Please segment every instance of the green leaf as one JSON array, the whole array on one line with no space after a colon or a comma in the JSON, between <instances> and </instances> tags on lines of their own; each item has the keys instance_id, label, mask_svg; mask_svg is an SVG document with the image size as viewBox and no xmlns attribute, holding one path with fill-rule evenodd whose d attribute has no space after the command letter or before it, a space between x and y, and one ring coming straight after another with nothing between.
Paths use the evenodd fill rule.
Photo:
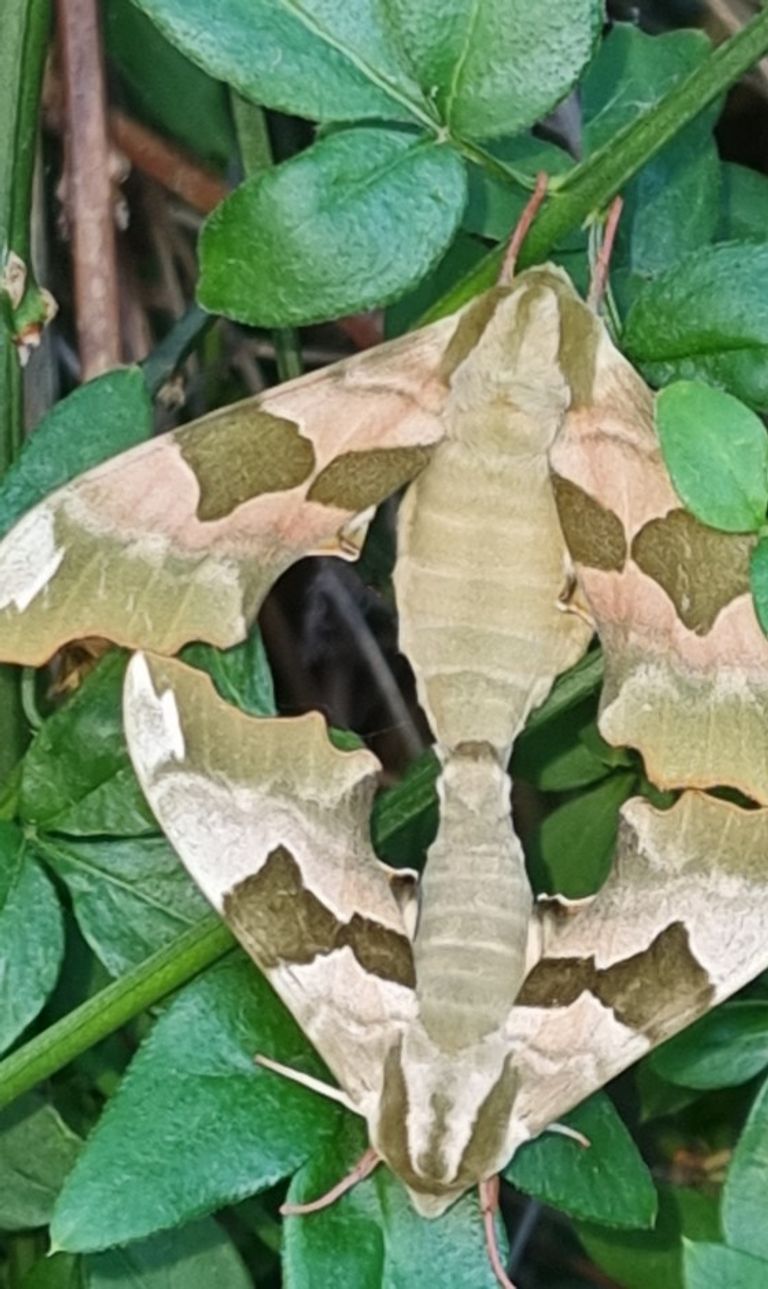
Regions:
<instances>
[{"instance_id":1,"label":"green leaf","mask_svg":"<svg viewBox=\"0 0 768 1289\"><path fill-rule=\"evenodd\" d=\"M721 187L720 220L716 233L716 240L723 241L731 240L765 242L768 225L768 177L762 173L732 162L728 162L721 165Z\"/></svg>"},{"instance_id":2,"label":"green leaf","mask_svg":"<svg viewBox=\"0 0 768 1289\"><path fill-rule=\"evenodd\" d=\"M681 131L645 165L621 193L624 202L613 263L629 265L636 273L653 274L677 262L686 252L711 241L719 215L720 165L712 130L719 107L715 105ZM650 36L632 24L615 24L591 64L580 88L584 123L583 140L584 154L589 155L608 143L622 129L646 113L708 56L712 47L703 32L688 30Z\"/></svg>"},{"instance_id":3,"label":"green leaf","mask_svg":"<svg viewBox=\"0 0 768 1289\"><path fill-rule=\"evenodd\" d=\"M639 290L627 315L622 339L625 352L653 385L662 386L676 379L699 379L718 385L760 410L768 408L768 311L765 307L765 286L768 279L768 240L761 243L733 242L697 250Z\"/></svg>"},{"instance_id":4,"label":"green leaf","mask_svg":"<svg viewBox=\"0 0 768 1289\"><path fill-rule=\"evenodd\" d=\"M265 1189L292 1172L333 1133L340 1112L331 1102L253 1064L254 1053L264 1052L293 1067L328 1078L300 1030L259 973L237 953L184 989L157 1022L87 1143L59 1198L51 1229L53 1245L70 1252L93 1251L150 1235Z\"/></svg>"},{"instance_id":5,"label":"green leaf","mask_svg":"<svg viewBox=\"0 0 768 1289\"><path fill-rule=\"evenodd\" d=\"M543 821L531 840L530 869L536 889L550 894L559 893L571 899L578 899L594 893L605 880L613 857L618 825L618 813L621 806L636 788L637 778L633 771L618 771L591 788L554 809Z\"/></svg>"},{"instance_id":6,"label":"green leaf","mask_svg":"<svg viewBox=\"0 0 768 1289\"><path fill-rule=\"evenodd\" d=\"M488 170L478 165L471 165L469 172L468 199L461 225L471 233L499 241L507 238L519 219L530 193L519 185L503 181ZM564 174L574 165L570 155L559 146L529 134L525 134L501 140L489 147L489 154L508 164L516 171L533 179L543 170L550 175ZM579 240L584 242L583 235L578 234Z\"/></svg>"},{"instance_id":7,"label":"green leaf","mask_svg":"<svg viewBox=\"0 0 768 1289\"><path fill-rule=\"evenodd\" d=\"M415 288L405 294L388 307L385 314L384 337L388 339L403 334L419 325L421 317L427 309L460 279L487 254L487 247L485 243L459 230L445 254Z\"/></svg>"},{"instance_id":8,"label":"green leaf","mask_svg":"<svg viewBox=\"0 0 768 1289\"><path fill-rule=\"evenodd\" d=\"M53 1107L36 1094L29 1094L0 1113L0 1228L8 1231L23 1230L45 1225L50 1219L56 1197L74 1162L81 1143L65 1124Z\"/></svg>"},{"instance_id":9,"label":"green leaf","mask_svg":"<svg viewBox=\"0 0 768 1289\"><path fill-rule=\"evenodd\" d=\"M572 88L591 55L603 22L602 0L570 0L567 11L553 4L531 4L524 0L452 0L448 6L441 0L389 0L388 11L393 15L398 35L421 85L433 95L441 120L456 138L484 138L513 133L530 125L551 110Z\"/></svg>"},{"instance_id":10,"label":"green leaf","mask_svg":"<svg viewBox=\"0 0 768 1289\"><path fill-rule=\"evenodd\" d=\"M303 0L300 4L295 0L136 0L138 4L176 46L211 75L230 84L256 103L317 121L349 121L361 118L378 118L436 124L436 111L414 77L396 34L388 20L387 9L373 0Z\"/></svg>"},{"instance_id":11,"label":"green leaf","mask_svg":"<svg viewBox=\"0 0 768 1289\"><path fill-rule=\"evenodd\" d=\"M334 1285L341 1289L401 1289L422 1284L460 1286L475 1289L497 1289L497 1283L489 1264L476 1196L468 1193L441 1218L427 1221L416 1214L401 1183L382 1165L365 1181L357 1185L332 1206L308 1218L287 1219L284 1237L284 1268L290 1289L310 1289ZM364 1128L357 1120L345 1115L343 1130L309 1159L291 1181L287 1202L299 1202L321 1195L350 1171L368 1145Z\"/></svg>"},{"instance_id":12,"label":"green leaf","mask_svg":"<svg viewBox=\"0 0 768 1289\"><path fill-rule=\"evenodd\" d=\"M762 1086L754 1102L733 1154L724 1186L721 1206L723 1234L730 1245L757 1257L768 1258L768 1229L764 1220L764 1200L768 1179L768 1152L765 1147L768 1136L768 1080Z\"/></svg>"},{"instance_id":13,"label":"green leaf","mask_svg":"<svg viewBox=\"0 0 768 1289\"><path fill-rule=\"evenodd\" d=\"M183 143L194 154L226 164L234 152L235 139L224 86L207 76L163 37L155 25L129 0L103 0L104 36L108 55L119 71L129 110Z\"/></svg>"},{"instance_id":14,"label":"green leaf","mask_svg":"<svg viewBox=\"0 0 768 1289\"><path fill-rule=\"evenodd\" d=\"M706 1242L697 1243L683 1239L683 1251L686 1289L716 1289L717 1285L727 1289L764 1289L768 1281L768 1263L722 1244Z\"/></svg>"},{"instance_id":15,"label":"green leaf","mask_svg":"<svg viewBox=\"0 0 768 1289\"><path fill-rule=\"evenodd\" d=\"M760 418L736 398L710 386L696 381L680 380L659 392L655 404L655 423L665 462L675 489L687 508L704 524L730 532L747 532L756 530L764 523L768 504L768 435Z\"/></svg>"},{"instance_id":16,"label":"green leaf","mask_svg":"<svg viewBox=\"0 0 768 1289\"><path fill-rule=\"evenodd\" d=\"M756 615L764 632L768 635L768 535L763 535L759 539L752 551L750 557L750 583Z\"/></svg>"},{"instance_id":17,"label":"green leaf","mask_svg":"<svg viewBox=\"0 0 768 1289\"><path fill-rule=\"evenodd\" d=\"M31 854L23 833L11 822L0 822L0 1051L8 1047L41 1010L56 982L64 951L63 925L58 899L50 882Z\"/></svg>"},{"instance_id":18,"label":"green leaf","mask_svg":"<svg viewBox=\"0 0 768 1289\"><path fill-rule=\"evenodd\" d=\"M663 1078L677 1085L702 1090L738 1085L754 1077L768 1065L768 1001L744 1000L725 1003L664 1044L645 1059L654 1071Z\"/></svg>"},{"instance_id":19,"label":"green leaf","mask_svg":"<svg viewBox=\"0 0 768 1289\"><path fill-rule=\"evenodd\" d=\"M650 1174L626 1128L606 1093L598 1092L565 1117L564 1122L586 1136L592 1144L587 1148L554 1133L545 1133L520 1148L504 1172L504 1176L519 1189L539 1200L576 1218L615 1227L637 1228L653 1226L657 1207L656 1193Z\"/></svg>"},{"instance_id":20,"label":"green leaf","mask_svg":"<svg viewBox=\"0 0 768 1289\"><path fill-rule=\"evenodd\" d=\"M464 164L451 148L418 135L383 129L349 129L329 135L293 159L244 183L210 215L201 235L199 301L205 308L251 324L269 326L307 323L384 304L404 292L426 274L447 247L457 227L465 201L466 181Z\"/></svg>"},{"instance_id":21,"label":"green leaf","mask_svg":"<svg viewBox=\"0 0 768 1289\"><path fill-rule=\"evenodd\" d=\"M225 650L199 643L190 644L183 649L180 656L186 663L209 673L221 697L248 714L270 716L276 714L276 704L272 677L261 634L257 628L253 628L244 642Z\"/></svg>"},{"instance_id":22,"label":"green leaf","mask_svg":"<svg viewBox=\"0 0 768 1289\"><path fill-rule=\"evenodd\" d=\"M70 890L78 923L84 937L111 975L118 976L133 967L199 920L207 910L207 904L188 876L174 851L164 837L135 837L77 841L59 837L43 836L34 844Z\"/></svg>"},{"instance_id":23,"label":"green leaf","mask_svg":"<svg viewBox=\"0 0 768 1289\"><path fill-rule=\"evenodd\" d=\"M661 1187L659 1191L659 1214L653 1232L613 1232L605 1228L579 1223L577 1232L591 1258L624 1289L687 1289L683 1276L683 1235L695 1240L716 1240L720 1238L716 1198L697 1191L681 1188Z\"/></svg>"},{"instance_id":24,"label":"green leaf","mask_svg":"<svg viewBox=\"0 0 768 1289\"><path fill-rule=\"evenodd\" d=\"M61 1253L45 1257L34 1263L24 1276L19 1289L88 1289L83 1261L80 1257Z\"/></svg>"},{"instance_id":25,"label":"green leaf","mask_svg":"<svg viewBox=\"0 0 768 1289\"><path fill-rule=\"evenodd\" d=\"M510 773L514 781L522 779L532 783L543 791L559 792L593 783L607 776L609 769L582 738L582 733L595 723L595 703L589 699L576 706L563 712L554 720L525 731L514 749Z\"/></svg>"},{"instance_id":26,"label":"green leaf","mask_svg":"<svg viewBox=\"0 0 768 1289\"><path fill-rule=\"evenodd\" d=\"M126 1248L88 1256L84 1261L86 1289L213 1289L252 1289L252 1279L235 1246L222 1227L212 1219L206 1219L159 1235Z\"/></svg>"},{"instance_id":27,"label":"green leaf","mask_svg":"<svg viewBox=\"0 0 768 1289\"><path fill-rule=\"evenodd\" d=\"M133 835L156 833L157 825L134 777L122 730L121 698L127 655L121 651L110 651L87 677L71 699L44 723L24 759L19 810L23 819L37 826L78 835L112 834Z\"/></svg>"},{"instance_id":28,"label":"green leaf","mask_svg":"<svg viewBox=\"0 0 768 1289\"><path fill-rule=\"evenodd\" d=\"M152 426L152 408L142 374L137 366L108 372L82 386L56 404L26 441L19 457L4 476L0 488L0 536L4 535L24 512L50 492L84 471L149 438Z\"/></svg>"}]
</instances>

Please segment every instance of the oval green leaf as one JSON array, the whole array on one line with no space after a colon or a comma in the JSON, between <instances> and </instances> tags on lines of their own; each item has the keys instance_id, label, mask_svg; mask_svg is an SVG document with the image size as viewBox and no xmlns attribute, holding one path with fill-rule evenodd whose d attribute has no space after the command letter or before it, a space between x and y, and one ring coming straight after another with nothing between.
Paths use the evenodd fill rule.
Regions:
<instances>
[{"instance_id":1,"label":"oval green leaf","mask_svg":"<svg viewBox=\"0 0 768 1289\"><path fill-rule=\"evenodd\" d=\"M577 1218L611 1226L633 1229L652 1227L656 1216L657 1197L650 1173L606 1092L598 1092L564 1118L564 1123L587 1136L591 1144L589 1148L554 1133L546 1133L520 1148L503 1175L519 1189L539 1200Z\"/></svg>"},{"instance_id":2,"label":"oval green leaf","mask_svg":"<svg viewBox=\"0 0 768 1289\"><path fill-rule=\"evenodd\" d=\"M41 1010L56 982L64 950L64 932L59 901L50 881L32 855L23 833L12 823L0 821L0 1051L8 1047Z\"/></svg>"},{"instance_id":3,"label":"oval green leaf","mask_svg":"<svg viewBox=\"0 0 768 1289\"><path fill-rule=\"evenodd\" d=\"M768 536L764 535L759 538L751 554L749 571L750 583L755 611L759 622L764 632L768 635Z\"/></svg>"},{"instance_id":4,"label":"oval green leaf","mask_svg":"<svg viewBox=\"0 0 768 1289\"><path fill-rule=\"evenodd\" d=\"M724 1004L667 1042L646 1059L655 1073L672 1083L685 1087L703 1090L732 1086L748 1081L768 1066L768 1000L743 1000Z\"/></svg>"},{"instance_id":5,"label":"oval green leaf","mask_svg":"<svg viewBox=\"0 0 768 1289\"><path fill-rule=\"evenodd\" d=\"M414 76L384 7L373 0L302 0L301 5L294 0L137 0L138 6L153 19L162 32L194 62L214 77L227 82L256 103L319 121L341 121L373 117L434 123L436 114Z\"/></svg>"},{"instance_id":6,"label":"oval green leaf","mask_svg":"<svg viewBox=\"0 0 768 1289\"><path fill-rule=\"evenodd\" d=\"M5 1109L0 1116L0 1228L4 1231L29 1230L49 1223L57 1194L74 1162L81 1145L80 1139L70 1130L53 1107L37 1094L29 1094Z\"/></svg>"},{"instance_id":7,"label":"oval green leaf","mask_svg":"<svg viewBox=\"0 0 768 1289\"><path fill-rule=\"evenodd\" d=\"M533 5L527 0L452 0L448 7L443 0L389 0L388 11L393 15L400 40L423 88L432 91L440 116L452 135L459 138L485 138L514 133L532 124L554 107L571 89L591 56L603 24L602 0L573 0L565 7L548 0Z\"/></svg>"},{"instance_id":8,"label":"oval green leaf","mask_svg":"<svg viewBox=\"0 0 768 1289\"><path fill-rule=\"evenodd\" d=\"M758 1259L723 1244L708 1242L696 1242L683 1239L683 1262L685 1278L685 1289L714 1289L718 1286L729 1289L764 1289L768 1281L768 1261Z\"/></svg>"},{"instance_id":9,"label":"oval green leaf","mask_svg":"<svg viewBox=\"0 0 768 1289\"><path fill-rule=\"evenodd\" d=\"M327 1075L300 1030L259 973L238 953L184 989L157 1022L84 1148L59 1197L51 1228L53 1246L71 1252L95 1251L145 1237L249 1196L290 1174L333 1133L340 1111L329 1101L253 1064L258 1051L326 1079Z\"/></svg>"},{"instance_id":10,"label":"oval green leaf","mask_svg":"<svg viewBox=\"0 0 768 1289\"><path fill-rule=\"evenodd\" d=\"M426 1220L416 1214L401 1183L383 1165L333 1205L309 1219L301 1217L286 1220L284 1240L284 1268L290 1289L316 1289L320 1286L344 1285L362 1289L424 1285L466 1286L475 1289L498 1289L485 1246L482 1221L475 1193L467 1194L441 1218ZM287 1201L294 1203L321 1195L350 1171L368 1145L363 1125L347 1115L343 1130L309 1160L292 1180ZM503 1245L503 1233L498 1225L499 1242Z\"/></svg>"},{"instance_id":11,"label":"oval green leaf","mask_svg":"<svg viewBox=\"0 0 768 1289\"><path fill-rule=\"evenodd\" d=\"M721 1212L723 1234L730 1245L754 1256L768 1259L768 1226L765 1222L765 1195L768 1188L768 1153L765 1148L768 1137L768 1080L757 1095L733 1153L722 1195Z\"/></svg>"},{"instance_id":12,"label":"oval green leaf","mask_svg":"<svg viewBox=\"0 0 768 1289\"><path fill-rule=\"evenodd\" d=\"M768 240L760 244L744 242L702 247L638 290L627 316L621 341L629 358L640 367L652 385L663 386L676 379L700 379L716 384L760 410L768 409L768 310L764 307L768 281Z\"/></svg>"},{"instance_id":13,"label":"oval green leaf","mask_svg":"<svg viewBox=\"0 0 768 1289\"><path fill-rule=\"evenodd\" d=\"M85 1289L213 1289L252 1289L253 1281L235 1245L222 1227L212 1219L206 1219L128 1246L84 1259Z\"/></svg>"},{"instance_id":14,"label":"oval green leaf","mask_svg":"<svg viewBox=\"0 0 768 1289\"><path fill-rule=\"evenodd\" d=\"M458 225L465 199L466 179L463 162L452 149L421 136L384 129L350 129L329 136L290 161L244 183L209 217L200 240L201 274L198 297L203 307L254 325L271 326L309 323L386 303L414 285L444 252Z\"/></svg>"},{"instance_id":15,"label":"oval green leaf","mask_svg":"<svg viewBox=\"0 0 768 1289\"><path fill-rule=\"evenodd\" d=\"M665 462L674 487L686 507L704 524L724 531L742 533L756 530L764 523L768 504L768 435L759 417L736 398L701 382L684 380L672 384L657 395L655 406L655 423Z\"/></svg>"}]
</instances>

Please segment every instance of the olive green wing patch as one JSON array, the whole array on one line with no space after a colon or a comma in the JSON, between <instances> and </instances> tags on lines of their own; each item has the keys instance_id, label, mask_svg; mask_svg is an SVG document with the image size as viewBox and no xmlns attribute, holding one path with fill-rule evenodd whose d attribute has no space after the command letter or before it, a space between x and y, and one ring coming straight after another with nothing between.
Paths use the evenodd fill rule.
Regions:
<instances>
[{"instance_id":1,"label":"olive green wing patch","mask_svg":"<svg viewBox=\"0 0 768 1289\"><path fill-rule=\"evenodd\" d=\"M356 559L374 506L422 471L444 430L441 414L449 390L439 368L457 320L449 318L404 338L215 413L113 459L57 490L22 518L0 544L0 659L33 664L45 662L66 640L99 635L123 645L173 654L186 642L198 638L224 648L243 639L268 590L284 570L303 555L321 553Z\"/></svg>"}]
</instances>

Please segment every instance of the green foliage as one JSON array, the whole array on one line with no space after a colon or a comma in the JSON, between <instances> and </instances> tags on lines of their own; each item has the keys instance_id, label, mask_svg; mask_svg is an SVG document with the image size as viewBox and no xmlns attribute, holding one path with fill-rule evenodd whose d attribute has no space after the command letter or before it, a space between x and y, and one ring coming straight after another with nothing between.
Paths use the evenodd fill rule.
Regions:
<instances>
[{"instance_id":1,"label":"green foliage","mask_svg":"<svg viewBox=\"0 0 768 1289\"><path fill-rule=\"evenodd\" d=\"M199 297L205 308L248 323L284 327L386 304L391 335L455 307L495 278L502 249L541 168L550 173L552 194L524 254L549 254L584 284L589 272L585 223L621 189L626 202L614 261L613 288L624 319L621 346L661 393L658 431L680 497L704 522L735 531L758 531L766 519L766 434L751 408L767 411L768 179L717 157L713 101L768 44L765 31L728 66L698 31L651 36L620 24L597 46L603 8L597 0L532 5L518 0L391 1L306 0L104 0L108 51L129 102L142 116L204 159L235 166L227 86L254 103L319 124L317 139L281 164L251 175L210 217L201 235ZM82 937L108 973L135 982L138 1002L113 1013L132 1022L125 1046L141 1044L128 1069L103 1046L84 1061L94 1012L116 994L96 995L49 1030L48 1094L18 1101L0 1118L0 1228L24 1235L51 1221L56 1256L26 1265L13 1289L176 1289L276 1284L276 1249L290 1286L405 1286L422 1281L493 1288L476 1197L469 1194L436 1223L420 1220L385 1167L321 1214L280 1224L275 1210L287 1183L289 1200L313 1198L338 1181L367 1144L359 1124L337 1106L252 1063L257 1051L327 1079L309 1044L257 972L236 953L186 985L154 1022L143 1010L195 973L158 971L156 951L184 956L204 907L162 836L137 785L122 734L120 699L126 656L113 649L68 700L55 703L0 797L0 1045L56 1014L65 929ZM504 1176L522 1193L573 1218L585 1250L621 1285L663 1289L764 1285L765 1087L749 1111L750 1083L768 1067L768 1006L759 995L724 1005L650 1057L638 1076L645 1153L663 1176L671 1155L658 1120L665 1113L709 1149L735 1145L721 1207L711 1195L663 1186L656 1225L656 1188L629 1131L606 1095L599 1093L567 1117L592 1146L548 1134L520 1149ZM535 884L577 898L596 890L611 862L620 804L645 784L634 756L604 744L595 728L601 657L593 654L559 683L517 744L512 774L526 795L520 810ZM61 401L39 426L0 486L0 534L39 499L80 472L149 437L151 412L143 375L134 368L106 373ZM383 859L419 865L436 821L435 758L427 752L376 801L371 832ZM258 716L275 711L275 697L261 639L257 632L227 653L194 644L183 656L209 673L223 698ZM531 129L578 85L582 109L581 161ZM768 627L768 536L752 554L752 582L760 618ZM0 176L10 176L17 119L6 112L0 130ZM247 1241L260 1252L244 1269L244 1198L260 1194ZM0 185L4 230L15 227L1 192L27 182ZM93 1126L84 1148L66 1123ZM227 1206L226 1229L203 1215Z\"/></svg>"},{"instance_id":2,"label":"green foliage","mask_svg":"<svg viewBox=\"0 0 768 1289\"><path fill-rule=\"evenodd\" d=\"M520 1189L580 1220L596 1222L608 1227L636 1229L652 1227L656 1218L657 1196L651 1176L627 1130L607 1095L599 1091L565 1118L565 1125L583 1134L590 1143L588 1147L558 1135L546 1134L522 1147L504 1172L507 1179Z\"/></svg>"},{"instance_id":3,"label":"green foliage","mask_svg":"<svg viewBox=\"0 0 768 1289\"><path fill-rule=\"evenodd\" d=\"M656 427L668 471L677 492L686 506L702 523L730 532L756 531L764 522L768 505L768 435L759 417L735 398L713 387L691 380L680 380L661 390L656 399Z\"/></svg>"}]
</instances>

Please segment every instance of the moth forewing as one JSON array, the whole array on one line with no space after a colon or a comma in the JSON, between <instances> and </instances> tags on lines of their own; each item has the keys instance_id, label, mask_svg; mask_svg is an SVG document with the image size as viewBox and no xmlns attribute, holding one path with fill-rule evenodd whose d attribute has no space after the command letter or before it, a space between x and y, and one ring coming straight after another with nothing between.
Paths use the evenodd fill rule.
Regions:
<instances>
[{"instance_id":1,"label":"moth forewing","mask_svg":"<svg viewBox=\"0 0 768 1289\"><path fill-rule=\"evenodd\" d=\"M441 412L449 390L440 364L457 322L454 317L238 404L227 407L110 460L62 487L32 509L0 542L0 659L36 665L44 662L67 640L94 635L128 646L172 654L189 640L201 639L224 648L243 639L265 595L280 573L303 554L323 553L355 558L374 506L420 472L443 431Z\"/></svg>"}]
</instances>

